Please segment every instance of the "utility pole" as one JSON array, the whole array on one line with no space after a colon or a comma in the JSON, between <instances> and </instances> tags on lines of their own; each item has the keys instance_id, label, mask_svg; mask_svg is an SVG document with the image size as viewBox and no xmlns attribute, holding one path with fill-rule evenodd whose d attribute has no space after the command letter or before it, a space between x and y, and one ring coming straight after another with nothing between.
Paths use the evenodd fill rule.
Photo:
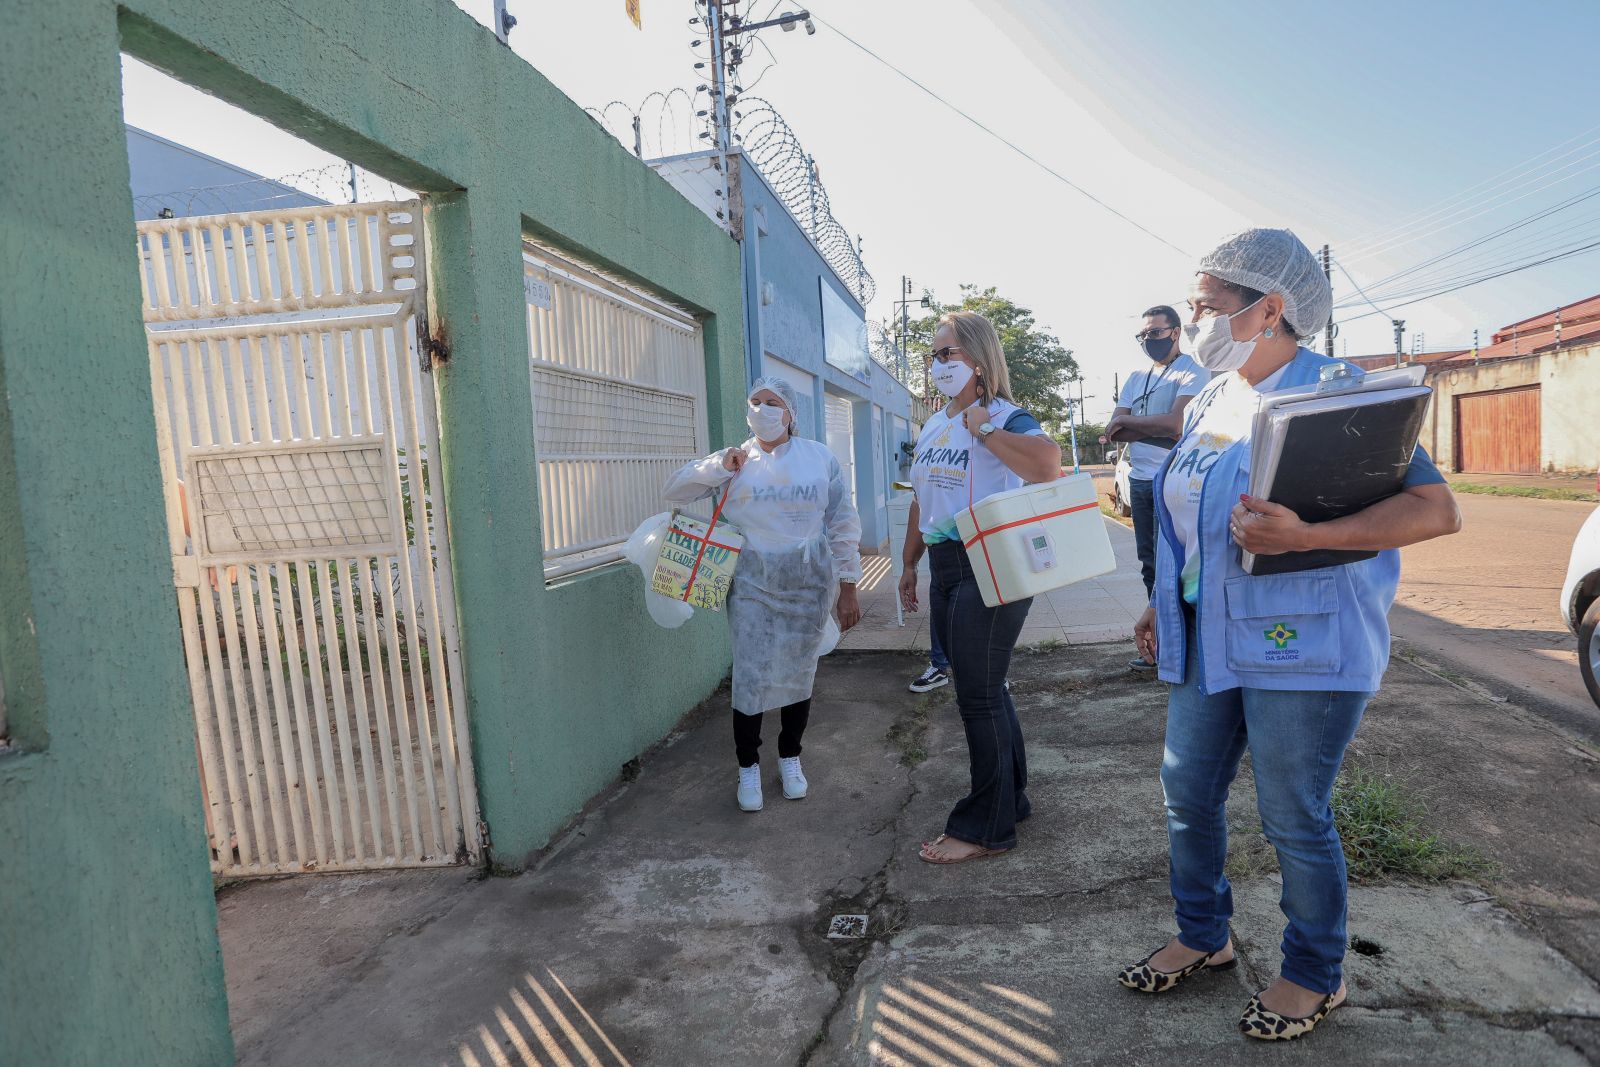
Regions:
<instances>
[{"instance_id":1,"label":"utility pole","mask_svg":"<svg viewBox=\"0 0 1600 1067\"><path fill-rule=\"evenodd\" d=\"M911 281L909 277L902 275L902 285L900 347L900 363L902 374L909 375L908 347L908 306L911 290Z\"/></svg>"},{"instance_id":2,"label":"utility pole","mask_svg":"<svg viewBox=\"0 0 1600 1067\"><path fill-rule=\"evenodd\" d=\"M518 20L508 12L506 0L494 0L493 9L493 31L502 44L508 44L509 31L516 25Z\"/></svg>"},{"instance_id":3,"label":"utility pole","mask_svg":"<svg viewBox=\"0 0 1600 1067\"><path fill-rule=\"evenodd\" d=\"M1334 340L1336 329L1333 319L1333 312L1331 305L1324 333L1325 337L1324 341L1325 355L1331 358L1334 354ZM1331 288L1332 280L1332 273L1331 250L1329 245L1325 244L1321 250L1322 266Z\"/></svg>"},{"instance_id":4,"label":"utility pole","mask_svg":"<svg viewBox=\"0 0 1600 1067\"><path fill-rule=\"evenodd\" d=\"M711 90L714 146L717 152L721 186L719 193L722 203L724 220L732 226L729 177L730 117L726 99L726 83L725 42L722 7L725 0L706 0L708 11L707 19L711 45L713 74Z\"/></svg>"},{"instance_id":5,"label":"utility pole","mask_svg":"<svg viewBox=\"0 0 1600 1067\"><path fill-rule=\"evenodd\" d=\"M1403 337L1405 325L1405 320L1393 319L1392 324L1394 329L1395 347L1395 352L1397 359L1397 363L1404 363Z\"/></svg>"},{"instance_id":6,"label":"utility pole","mask_svg":"<svg viewBox=\"0 0 1600 1067\"><path fill-rule=\"evenodd\" d=\"M908 309L912 300L911 295L913 286L910 278L902 275L901 299L892 302L899 312L899 341L900 363L902 374L901 380L909 389L910 384L909 355L909 318ZM930 308L934 306L929 296L925 295L918 302L922 308ZM927 375L925 366L925 397L928 389Z\"/></svg>"},{"instance_id":7,"label":"utility pole","mask_svg":"<svg viewBox=\"0 0 1600 1067\"><path fill-rule=\"evenodd\" d=\"M357 203L359 199L357 167L353 162L348 162L348 182L351 194L351 203Z\"/></svg>"},{"instance_id":8,"label":"utility pole","mask_svg":"<svg viewBox=\"0 0 1600 1067\"><path fill-rule=\"evenodd\" d=\"M1479 361L1479 331L1476 327L1474 330L1472 351L1474 366L1478 365Z\"/></svg>"},{"instance_id":9,"label":"utility pole","mask_svg":"<svg viewBox=\"0 0 1600 1067\"><path fill-rule=\"evenodd\" d=\"M696 0L697 5L703 1L708 12L705 17L713 71L709 88L712 98L711 116L713 128L712 135L721 174L721 194L726 222L733 223L728 167L733 138L731 131L731 107L736 98L730 98L728 91L728 76L743 60L745 54L738 40L741 35L772 27L789 31L803 23L808 34L815 34L815 28L808 11L803 10L758 22L743 22L736 12L739 0ZM735 9L724 21L724 9ZM727 56L732 41L732 60ZM814 181L814 175L808 175L808 181ZM808 157L808 167L813 167Z\"/></svg>"}]
</instances>

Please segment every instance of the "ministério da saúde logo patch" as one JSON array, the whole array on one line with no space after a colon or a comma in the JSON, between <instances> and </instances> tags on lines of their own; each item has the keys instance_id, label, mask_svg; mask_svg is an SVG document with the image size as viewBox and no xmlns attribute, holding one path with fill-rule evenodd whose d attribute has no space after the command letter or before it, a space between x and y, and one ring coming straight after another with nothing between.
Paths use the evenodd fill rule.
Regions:
<instances>
[{"instance_id":1,"label":"minist\u00e9rio da sa\u00fade logo patch","mask_svg":"<svg viewBox=\"0 0 1600 1067\"><path fill-rule=\"evenodd\" d=\"M1289 629L1284 623L1279 622L1272 628L1264 631L1264 637L1268 640L1274 642L1278 650L1286 649L1288 642L1298 638L1297 630Z\"/></svg>"}]
</instances>

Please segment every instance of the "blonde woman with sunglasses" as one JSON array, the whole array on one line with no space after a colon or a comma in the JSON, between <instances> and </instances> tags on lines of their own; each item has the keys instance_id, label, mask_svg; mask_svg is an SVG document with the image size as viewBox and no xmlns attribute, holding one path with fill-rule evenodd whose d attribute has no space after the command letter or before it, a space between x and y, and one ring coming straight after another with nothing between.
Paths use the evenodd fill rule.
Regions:
<instances>
[{"instance_id":1,"label":"blonde woman with sunglasses","mask_svg":"<svg viewBox=\"0 0 1600 1067\"><path fill-rule=\"evenodd\" d=\"M950 662L969 751L971 782L969 794L954 806L942 834L923 845L919 856L928 863L949 864L1002 854L1017 845L1016 825L1030 815L1024 742L1016 708L1005 683L1010 658L1032 603L1028 599L990 608L983 603L968 554L956 531L956 515L971 504L995 493L1057 478L1062 452L1033 416L1014 404L1003 347L991 322L975 312L959 311L941 317L933 341L931 378L948 403L924 425L916 446L911 475L916 497L911 509L899 592L905 609L917 611L917 567L924 553L930 555L930 626Z\"/></svg>"}]
</instances>

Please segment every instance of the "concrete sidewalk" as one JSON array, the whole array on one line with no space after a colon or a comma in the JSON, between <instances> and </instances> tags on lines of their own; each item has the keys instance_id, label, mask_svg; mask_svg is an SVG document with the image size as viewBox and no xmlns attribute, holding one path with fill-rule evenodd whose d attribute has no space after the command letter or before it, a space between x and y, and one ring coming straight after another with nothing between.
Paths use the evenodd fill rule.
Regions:
<instances>
[{"instance_id":1,"label":"concrete sidewalk","mask_svg":"<svg viewBox=\"0 0 1600 1067\"><path fill-rule=\"evenodd\" d=\"M1131 643L1133 626L1149 601L1142 583L1132 530L1104 517L1117 562L1117 571L1036 597L1018 645L1035 646L1044 644L1079 645L1126 641ZM895 572L898 557L865 556L864 573L858 589L862 610L861 623L842 638L839 647L844 650L926 651L929 647L928 626L928 575L919 576L919 613L904 613L903 626L896 618L898 578Z\"/></svg>"},{"instance_id":2,"label":"concrete sidewalk","mask_svg":"<svg viewBox=\"0 0 1600 1067\"><path fill-rule=\"evenodd\" d=\"M1015 854L951 868L920 863L916 845L938 833L966 781L965 743L948 688L916 698L904 690L910 654L836 654L823 662L805 757L813 795L798 803L781 799L768 737L766 811L738 812L726 694L716 697L667 745L646 759L530 873L479 880L466 870L298 878L236 886L218 897L226 968L240 1062L247 1064L599 1064L722 1065L1255 1063L1263 1054L1295 1062L1577 1065L1600 1054L1600 921L1593 836L1600 821L1600 758L1508 705L1491 703L1399 661L1358 735L1351 761L1424 791L1438 830L1482 849L1500 865L1492 885L1357 885L1352 894L1350 1001L1307 1041L1266 1053L1233 1029L1247 998L1276 972L1281 916L1247 771L1232 795L1237 941L1243 966L1153 999L1120 988L1114 974L1171 933L1160 784L1165 687L1132 676L1120 647L1100 646L1019 654L1010 675L1027 733L1035 810ZM866 915L865 938L829 938L834 916Z\"/></svg>"}]
</instances>

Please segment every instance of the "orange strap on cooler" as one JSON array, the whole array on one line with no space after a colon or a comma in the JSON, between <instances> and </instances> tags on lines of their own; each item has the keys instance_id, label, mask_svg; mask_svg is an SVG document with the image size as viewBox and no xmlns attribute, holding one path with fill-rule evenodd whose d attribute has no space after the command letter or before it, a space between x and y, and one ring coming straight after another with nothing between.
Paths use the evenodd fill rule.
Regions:
<instances>
[{"instance_id":1,"label":"orange strap on cooler","mask_svg":"<svg viewBox=\"0 0 1600 1067\"><path fill-rule=\"evenodd\" d=\"M991 584L995 591L995 596L1001 605L1008 603L1003 596L987 545L986 537L1003 531L1092 508L1098 507L1098 498L1093 502L1074 506L1004 524L989 530L984 530L976 515L973 497L973 480L975 461L969 460L967 475L969 490L969 513L976 533L972 540L963 543L963 547L969 550L973 544L981 544L985 562L991 576ZM973 435L974 444L981 443L981 438Z\"/></svg>"},{"instance_id":2,"label":"orange strap on cooler","mask_svg":"<svg viewBox=\"0 0 1600 1067\"><path fill-rule=\"evenodd\" d=\"M694 564L685 586L685 591L682 599L687 602L691 593L706 550L712 544L711 537L718 520L731 492L732 479L714 510L712 518L696 556ZM725 548L735 552L740 551L732 546L717 543L718 547Z\"/></svg>"},{"instance_id":3,"label":"orange strap on cooler","mask_svg":"<svg viewBox=\"0 0 1600 1067\"><path fill-rule=\"evenodd\" d=\"M1005 599L1001 594L997 576L995 573L985 537L975 512L975 504L973 500L975 468L975 448L969 454L967 477L969 489L969 513L975 529L981 531L974 541L982 543L984 558L991 577L991 584L995 591L996 597L1002 605L1006 603ZM981 442L981 438L974 434L973 439L974 447ZM963 546L970 549L970 543Z\"/></svg>"},{"instance_id":4,"label":"orange strap on cooler","mask_svg":"<svg viewBox=\"0 0 1600 1067\"><path fill-rule=\"evenodd\" d=\"M964 546L968 548L991 535L1022 526L1097 507L1099 501L1095 501L1057 510L1004 524L988 530L981 529L971 541L964 542ZM978 527L976 516L973 511L974 526Z\"/></svg>"}]
</instances>

